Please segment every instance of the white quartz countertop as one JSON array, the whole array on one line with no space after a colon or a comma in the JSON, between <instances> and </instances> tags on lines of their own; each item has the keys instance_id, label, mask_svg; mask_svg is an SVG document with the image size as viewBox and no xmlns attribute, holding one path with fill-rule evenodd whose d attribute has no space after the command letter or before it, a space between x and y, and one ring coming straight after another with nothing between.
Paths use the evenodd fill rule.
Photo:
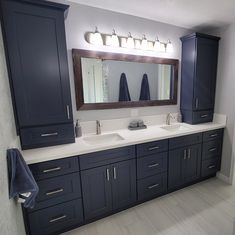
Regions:
<instances>
[{"instance_id":1,"label":"white quartz countertop","mask_svg":"<svg viewBox=\"0 0 235 235\"><path fill-rule=\"evenodd\" d=\"M117 130L103 132L102 135L113 133L119 134L124 140L121 140L99 144L89 144L84 141L84 138L88 136L92 136L92 134L88 134L82 137L76 139L76 143L49 147L22 151L23 156L27 164L32 164L52 160L75 156L83 154L116 148L159 140L171 138L197 133L204 132L216 129L223 128L226 126L226 122L210 122L212 123L207 123L195 125L191 125L183 123L179 125L186 127L181 130L172 131L166 130L160 128L164 125L150 125L145 129L141 130L131 131L126 128ZM172 125L178 125L177 123Z\"/></svg>"}]
</instances>

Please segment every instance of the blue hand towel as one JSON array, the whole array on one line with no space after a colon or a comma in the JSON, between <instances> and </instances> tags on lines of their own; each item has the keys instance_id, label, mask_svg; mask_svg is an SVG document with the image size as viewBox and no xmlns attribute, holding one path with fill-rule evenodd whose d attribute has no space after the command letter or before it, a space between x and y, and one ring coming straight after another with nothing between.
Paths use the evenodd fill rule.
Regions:
<instances>
[{"instance_id":1,"label":"blue hand towel","mask_svg":"<svg viewBox=\"0 0 235 235\"><path fill-rule=\"evenodd\" d=\"M143 77L141 85L140 97L139 100L142 101L146 100L150 100L150 93L148 79L147 74L144 74Z\"/></svg>"},{"instance_id":2,"label":"blue hand towel","mask_svg":"<svg viewBox=\"0 0 235 235\"><path fill-rule=\"evenodd\" d=\"M39 191L38 185L37 184L28 166L24 160L19 150L17 149L8 149L7 152L7 159L9 174L9 197L12 198L23 198L23 204L25 208L33 208L35 203L35 199ZM24 197L25 193L27 196Z\"/></svg>"},{"instance_id":3,"label":"blue hand towel","mask_svg":"<svg viewBox=\"0 0 235 235\"><path fill-rule=\"evenodd\" d=\"M122 73L120 79L119 95L119 101L131 101L130 95L129 91L126 77L125 73Z\"/></svg>"}]
</instances>

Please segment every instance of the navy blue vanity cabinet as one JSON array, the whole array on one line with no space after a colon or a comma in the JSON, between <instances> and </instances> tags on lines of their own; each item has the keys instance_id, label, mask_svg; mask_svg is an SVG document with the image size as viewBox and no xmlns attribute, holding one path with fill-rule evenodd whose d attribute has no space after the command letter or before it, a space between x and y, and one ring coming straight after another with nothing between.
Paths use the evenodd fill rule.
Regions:
<instances>
[{"instance_id":1,"label":"navy blue vanity cabinet","mask_svg":"<svg viewBox=\"0 0 235 235\"><path fill-rule=\"evenodd\" d=\"M137 145L136 150L137 148L137 186L138 200L143 201L151 199L166 193L167 187L167 176L168 154L168 140L159 140L161 141L156 141Z\"/></svg>"},{"instance_id":2,"label":"navy blue vanity cabinet","mask_svg":"<svg viewBox=\"0 0 235 235\"><path fill-rule=\"evenodd\" d=\"M130 146L122 148L82 155L80 157L82 187L83 193L84 211L85 219L88 221L105 215L129 206L136 202L136 169L135 146ZM118 157L115 159L115 155Z\"/></svg>"},{"instance_id":3,"label":"navy blue vanity cabinet","mask_svg":"<svg viewBox=\"0 0 235 235\"><path fill-rule=\"evenodd\" d=\"M1 12L4 41L13 102L17 127L21 140L22 149L26 149L60 144L71 143L75 141L73 128L73 120L69 77L65 33L64 18L64 14L68 7L67 5L52 3L45 1L31 1L1 0Z\"/></svg>"},{"instance_id":4,"label":"navy blue vanity cabinet","mask_svg":"<svg viewBox=\"0 0 235 235\"><path fill-rule=\"evenodd\" d=\"M216 172L220 170L221 162L222 149L223 137L223 129L216 129L218 130L214 130L203 133L202 155L202 156L201 177L204 178L208 177L213 176L217 173Z\"/></svg>"},{"instance_id":5,"label":"navy blue vanity cabinet","mask_svg":"<svg viewBox=\"0 0 235 235\"><path fill-rule=\"evenodd\" d=\"M35 178L39 187L39 193L36 198L35 208L31 209L24 209L25 221L27 233L29 235L42 235L60 234L65 231L79 226L84 223L82 196L80 178L80 173L78 161L78 157L73 157L45 162L29 165L31 171Z\"/></svg>"},{"instance_id":6,"label":"navy blue vanity cabinet","mask_svg":"<svg viewBox=\"0 0 235 235\"><path fill-rule=\"evenodd\" d=\"M220 38L213 36L198 33L194 33L181 38L182 44L182 66L181 89L181 110L183 117L183 121L187 123L194 124L200 123L209 122L213 120L214 105L215 98L216 78L217 70L218 48Z\"/></svg>"},{"instance_id":7,"label":"navy blue vanity cabinet","mask_svg":"<svg viewBox=\"0 0 235 235\"><path fill-rule=\"evenodd\" d=\"M199 135L202 136L202 133L198 134L170 139L169 147L170 149L169 154L168 177L168 190L170 191L178 188L184 185L192 183L199 179L201 174L201 143L198 143L198 141L190 142L194 145L187 145L188 140L191 139L197 140ZM182 143L183 147L178 148L175 143L179 141L179 139ZM183 144L184 142L187 144Z\"/></svg>"}]
</instances>

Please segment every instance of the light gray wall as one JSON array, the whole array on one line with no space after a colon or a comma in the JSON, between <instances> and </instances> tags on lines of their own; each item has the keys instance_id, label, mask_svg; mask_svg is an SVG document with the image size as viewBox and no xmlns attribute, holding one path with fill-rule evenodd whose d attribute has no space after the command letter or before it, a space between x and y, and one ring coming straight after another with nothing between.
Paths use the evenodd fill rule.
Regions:
<instances>
[{"instance_id":1,"label":"light gray wall","mask_svg":"<svg viewBox=\"0 0 235 235\"><path fill-rule=\"evenodd\" d=\"M232 150L234 139L235 115L235 52L234 48L235 28L235 24L215 30L209 33L222 37L219 44L219 56L218 63L217 82L216 93L215 108L215 112L219 113L226 114L228 118L227 121L227 126L225 130L224 137L223 149L222 166L221 171L225 176L230 177L230 173L232 172L234 159L233 160Z\"/></svg>"},{"instance_id":2,"label":"light gray wall","mask_svg":"<svg viewBox=\"0 0 235 235\"><path fill-rule=\"evenodd\" d=\"M179 38L189 33L189 30L182 28L166 24L118 13L113 12L96 8L89 7L69 2L71 6L66 21L66 31L69 61L73 105L74 111L74 118L78 118L82 120L88 120L103 119L127 117L131 115L131 109L102 110L96 111L76 111L75 102L73 71L71 48L93 50L103 50L113 52L112 48L106 48L94 46L89 44L85 41L84 34L89 31L94 31L95 26L97 26L101 33L111 33L114 27L118 35L127 36L129 31L132 33L133 37L141 38L144 33L148 39L154 41L157 35L160 40L165 42L169 39L171 40L174 47L174 52L170 54L164 53L148 52L144 52L137 50L131 50L119 48L119 53L136 54L151 56L175 58L181 60L181 43ZM139 115L148 115L159 114L169 112L177 112L179 108L179 98L178 101L178 105L157 107L138 108ZM180 78L179 83L180 85Z\"/></svg>"},{"instance_id":3,"label":"light gray wall","mask_svg":"<svg viewBox=\"0 0 235 235\"><path fill-rule=\"evenodd\" d=\"M21 235L25 234L24 229L21 211L21 207L14 202L13 200L9 200L8 191L7 167L6 158L6 152L7 148L19 146L18 139L15 132L15 127L9 87L8 77L6 67L5 56L3 47L2 34L0 28L0 92L1 96L0 101L0 201L1 205L0 214L0 235Z\"/></svg>"}]
</instances>

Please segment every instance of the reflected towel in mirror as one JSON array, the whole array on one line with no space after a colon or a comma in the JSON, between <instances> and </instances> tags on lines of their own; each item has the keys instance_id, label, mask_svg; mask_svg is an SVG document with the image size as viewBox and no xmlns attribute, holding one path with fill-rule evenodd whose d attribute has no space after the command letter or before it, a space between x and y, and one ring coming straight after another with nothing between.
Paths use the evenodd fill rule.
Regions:
<instances>
[{"instance_id":1,"label":"reflected towel in mirror","mask_svg":"<svg viewBox=\"0 0 235 235\"><path fill-rule=\"evenodd\" d=\"M148 78L147 74L144 74L143 77L141 85L140 97L139 100L142 101L146 100L150 100L150 92Z\"/></svg>"},{"instance_id":2,"label":"reflected towel in mirror","mask_svg":"<svg viewBox=\"0 0 235 235\"><path fill-rule=\"evenodd\" d=\"M128 85L126 75L125 73L122 73L120 79L119 94L119 101L131 101Z\"/></svg>"}]
</instances>

